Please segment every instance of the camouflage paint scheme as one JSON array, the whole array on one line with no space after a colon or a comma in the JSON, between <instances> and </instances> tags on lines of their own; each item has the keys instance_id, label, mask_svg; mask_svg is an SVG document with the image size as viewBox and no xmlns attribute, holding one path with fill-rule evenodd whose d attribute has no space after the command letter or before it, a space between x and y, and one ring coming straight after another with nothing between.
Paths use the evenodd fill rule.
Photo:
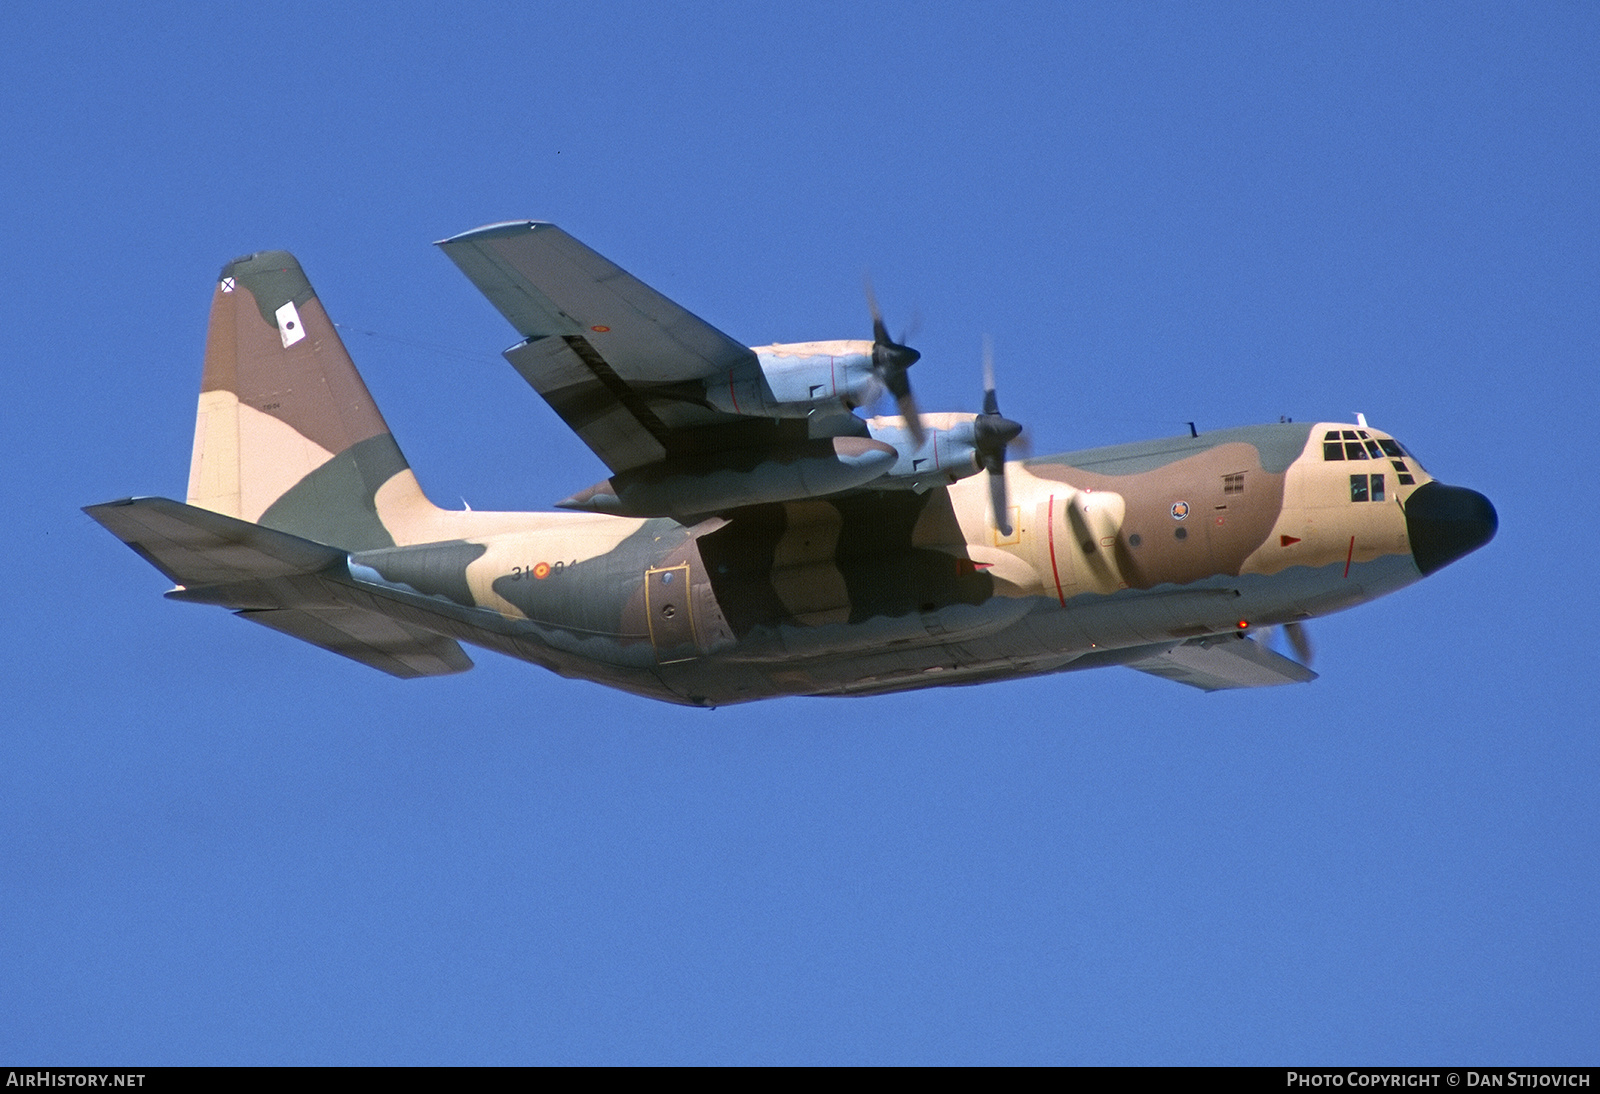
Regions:
<instances>
[{"instance_id":1,"label":"camouflage paint scheme","mask_svg":"<svg viewBox=\"0 0 1600 1094\"><path fill-rule=\"evenodd\" d=\"M626 516L608 512L502 513L440 510L426 498L298 263L285 252L260 252L224 266L213 300L186 505L153 497L92 506L87 511L178 584L171 598L227 606L246 618L399 676L435 675L471 667L457 640L655 699L706 706L780 696L868 694L1120 664L1208 689L1310 680L1314 673L1248 639L1245 633L1341 610L1396 590L1489 540L1497 521L1487 498L1437 483L1409 458L1325 459L1326 435L1352 428L1340 423L1262 425L1038 458L1008 464L1009 533L998 530L983 477L962 466L937 483L883 478L873 487L783 486L822 494L734 504L708 515ZM540 386L547 374L524 372L566 419L612 461L619 480L718 456L709 434L735 446L739 474L767 473L766 449L800 460L822 444L856 477L912 466L892 442L897 419L864 424L847 412L865 384L858 369L827 433L805 416L738 419L737 394L751 394L786 347L764 347L748 359L705 335L706 354L727 370L727 399L683 396L681 375L648 392L607 365L601 337L533 331L507 358L572 353L588 372L556 394ZM660 506L688 505L708 477L698 470L648 495ZM862 342L797 346L788 360L856 360ZM1384 475L1384 500L1352 501L1351 471ZM603 483L566 504L625 507L629 494ZM531 323L576 323L547 303ZM929 416L930 428L954 430L966 416ZM1391 438L1367 426L1356 446Z\"/></svg>"}]
</instances>

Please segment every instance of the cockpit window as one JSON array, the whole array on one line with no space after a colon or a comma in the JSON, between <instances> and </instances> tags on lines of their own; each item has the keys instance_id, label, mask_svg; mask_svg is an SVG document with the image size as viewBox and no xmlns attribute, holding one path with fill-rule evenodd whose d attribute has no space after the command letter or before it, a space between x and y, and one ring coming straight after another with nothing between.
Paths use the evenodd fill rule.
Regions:
<instances>
[{"instance_id":1,"label":"cockpit window","mask_svg":"<svg viewBox=\"0 0 1600 1094\"><path fill-rule=\"evenodd\" d=\"M1389 438L1374 438L1365 430L1345 430L1333 429L1324 433L1323 454L1325 461L1366 460L1378 460L1389 459L1399 474L1401 485L1412 485L1414 480L1409 467L1403 462L1408 458L1415 459L1396 441Z\"/></svg>"}]
</instances>

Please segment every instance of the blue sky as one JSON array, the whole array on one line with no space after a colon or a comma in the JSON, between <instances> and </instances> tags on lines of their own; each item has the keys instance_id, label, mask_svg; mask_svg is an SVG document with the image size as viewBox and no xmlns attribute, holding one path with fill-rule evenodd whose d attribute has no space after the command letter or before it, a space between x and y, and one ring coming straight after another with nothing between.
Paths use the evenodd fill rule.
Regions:
<instances>
[{"instance_id":1,"label":"blue sky","mask_svg":"<svg viewBox=\"0 0 1600 1094\"><path fill-rule=\"evenodd\" d=\"M0 191L7 213L7 571L0 782L0 1060L8 1063L839 1062L1593 1063L1600 1051L1600 907L1593 510L1600 10L1589 4L1025 5L935 13L885 5L459 5L102 6L34 6L9 23ZM537 509L604 476L599 462L497 356L513 333L430 242L490 220L547 218L745 342L869 335L859 277L869 267L893 328L921 313L915 385L925 408L977 410L981 335L994 334L1003 405L1044 453L1255 421L1368 418L1417 452L1430 472L1493 498L1502 526L1492 545L1391 598L1316 623L1316 684L1211 697L1124 669L857 701L792 700L705 712L657 705L484 653L463 677L403 683L209 609L162 601L163 579L77 509L127 494L183 495L210 284L222 262L255 249L293 249L339 322L360 367L424 485L441 504Z\"/></svg>"}]
</instances>

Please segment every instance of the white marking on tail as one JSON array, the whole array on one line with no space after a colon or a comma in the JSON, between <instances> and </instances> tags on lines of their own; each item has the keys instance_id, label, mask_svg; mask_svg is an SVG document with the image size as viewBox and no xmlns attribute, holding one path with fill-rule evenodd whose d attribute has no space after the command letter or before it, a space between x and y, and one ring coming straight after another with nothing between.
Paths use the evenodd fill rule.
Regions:
<instances>
[{"instance_id":1,"label":"white marking on tail","mask_svg":"<svg viewBox=\"0 0 1600 1094\"><path fill-rule=\"evenodd\" d=\"M283 347L288 348L305 338L305 330L293 301L289 301L276 310L275 315Z\"/></svg>"}]
</instances>

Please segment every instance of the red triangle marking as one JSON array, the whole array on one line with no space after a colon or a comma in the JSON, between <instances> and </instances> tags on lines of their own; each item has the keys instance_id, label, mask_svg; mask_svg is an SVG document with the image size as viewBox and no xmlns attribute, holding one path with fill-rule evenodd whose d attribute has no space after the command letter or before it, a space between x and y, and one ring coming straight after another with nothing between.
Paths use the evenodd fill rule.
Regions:
<instances>
[{"instance_id":1,"label":"red triangle marking","mask_svg":"<svg viewBox=\"0 0 1600 1094\"><path fill-rule=\"evenodd\" d=\"M1280 536L1280 546L1285 547L1301 542L1301 539L1284 534Z\"/></svg>"}]
</instances>

